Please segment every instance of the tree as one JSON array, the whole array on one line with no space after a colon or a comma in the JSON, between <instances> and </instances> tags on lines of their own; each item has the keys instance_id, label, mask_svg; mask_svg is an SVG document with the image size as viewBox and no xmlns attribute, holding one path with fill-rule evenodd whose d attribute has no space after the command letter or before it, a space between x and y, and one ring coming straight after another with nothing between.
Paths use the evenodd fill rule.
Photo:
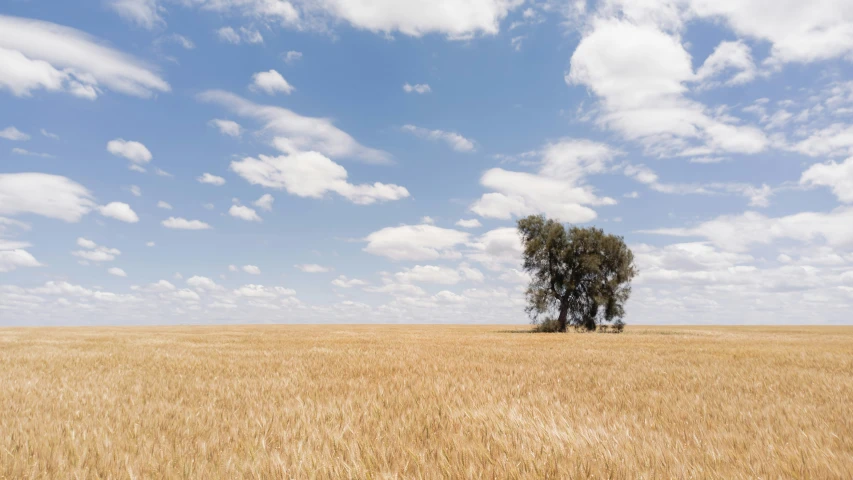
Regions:
<instances>
[{"instance_id":1,"label":"tree","mask_svg":"<svg viewBox=\"0 0 853 480\"><path fill-rule=\"evenodd\" d=\"M526 309L535 323L545 318L545 322L553 324L553 329L562 332L570 325L588 330L594 330L605 322L610 323L620 332L623 326L624 306L631 293L630 281L637 274L632 253L621 237L608 234L594 227L582 228L575 226L564 227L561 223L543 216L532 215L518 221L518 229L523 241L524 270L532 276L526 294L528 305Z\"/></svg>"}]
</instances>

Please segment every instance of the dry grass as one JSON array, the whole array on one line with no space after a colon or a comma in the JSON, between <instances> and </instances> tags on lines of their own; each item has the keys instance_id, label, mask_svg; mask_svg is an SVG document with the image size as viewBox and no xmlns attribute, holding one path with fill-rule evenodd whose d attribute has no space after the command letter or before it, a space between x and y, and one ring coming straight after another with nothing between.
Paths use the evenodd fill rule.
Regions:
<instances>
[{"instance_id":1,"label":"dry grass","mask_svg":"<svg viewBox=\"0 0 853 480\"><path fill-rule=\"evenodd\" d=\"M394 326L244 326L232 327L0 329L0 478L716 478L853 478L853 328L629 328L623 335L513 333L502 327Z\"/></svg>"}]
</instances>

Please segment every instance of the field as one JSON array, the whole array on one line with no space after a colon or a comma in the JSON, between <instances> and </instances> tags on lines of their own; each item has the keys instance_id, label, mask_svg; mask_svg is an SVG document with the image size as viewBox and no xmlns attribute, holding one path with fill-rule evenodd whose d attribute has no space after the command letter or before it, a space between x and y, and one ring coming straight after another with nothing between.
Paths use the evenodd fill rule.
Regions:
<instances>
[{"instance_id":1,"label":"field","mask_svg":"<svg viewBox=\"0 0 853 480\"><path fill-rule=\"evenodd\" d=\"M239 326L227 327L84 328L0 329L0 478L721 478L853 479L853 327L771 328L629 327L624 334L531 334L518 331L527 327L422 326Z\"/></svg>"}]
</instances>

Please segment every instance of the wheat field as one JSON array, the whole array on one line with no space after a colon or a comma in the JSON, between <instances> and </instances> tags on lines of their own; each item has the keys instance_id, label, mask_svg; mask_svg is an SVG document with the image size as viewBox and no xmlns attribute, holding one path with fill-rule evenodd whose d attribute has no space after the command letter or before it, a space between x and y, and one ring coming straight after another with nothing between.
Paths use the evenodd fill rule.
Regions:
<instances>
[{"instance_id":1,"label":"wheat field","mask_svg":"<svg viewBox=\"0 0 853 480\"><path fill-rule=\"evenodd\" d=\"M853 479L853 327L769 328L629 327L624 334L532 334L519 331L525 327L439 326L238 326L214 327L0 329L0 478L614 478L761 478Z\"/></svg>"}]
</instances>

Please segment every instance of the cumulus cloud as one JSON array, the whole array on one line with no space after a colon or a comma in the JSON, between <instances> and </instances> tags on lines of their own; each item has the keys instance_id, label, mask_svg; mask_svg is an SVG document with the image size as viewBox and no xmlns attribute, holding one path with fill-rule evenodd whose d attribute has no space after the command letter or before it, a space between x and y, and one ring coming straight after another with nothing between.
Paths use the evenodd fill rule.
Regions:
<instances>
[{"instance_id":1,"label":"cumulus cloud","mask_svg":"<svg viewBox=\"0 0 853 480\"><path fill-rule=\"evenodd\" d=\"M296 294L295 290L277 286L271 287L267 287L263 285L251 284L247 284L235 289L233 293L240 297L272 298L286 296L292 296Z\"/></svg>"},{"instance_id":2,"label":"cumulus cloud","mask_svg":"<svg viewBox=\"0 0 853 480\"><path fill-rule=\"evenodd\" d=\"M159 12L160 8L158 4L158 0L109 0L106 4L123 18L140 27L150 30L165 23Z\"/></svg>"},{"instance_id":3,"label":"cumulus cloud","mask_svg":"<svg viewBox=\"0 0 853 480\"><path fill-rule=\"evenodd\" d=\"M495 229L485 233L469 244L469 251L466 255L467 258L480 263L485 267L491 270L504 270L508 267L516 267L520 266L523 248L520 236L515 228L508 227Z\"/></svg>"},{"instance_id":4,"label":"cumulus cloud","mask_svg":"<svg viewBox=\"0 0 853 480\"><path fill-rule=\"evenodd\" d=\"M217 36L221 41L237 45L242 43L253 44L260 44L264 42L263 36L257 30L245 27L241 27L238 31L231 27L222 27L216 31Z\"/></svg>"},{"instance_id":5,"label":"cumulus cloud","mask_svg":"<svg viewBox=\"0 0 853 480\"><path fill-rule=\"evenodd\" d=\"M409 196L408 190L400 186L376 182L372 184L352 184L347 181L348 173L343 167L318 152L296 152L289 155L274 157L262 155L257 158L248 157L231 163L231 169L249 182L266 187L286 190L290 194L302 197L321 198L328 192L333 192L356 204L366 205L378 202L398 200Z\"/></svg>"},{"instance_id":6,"label":"cumulus cloud","mask_svg":"<svg viewBox=\"0 0 853 480\"><path fill-rule=\"evenodd\" d=\"M727 251L738 252L746 251L753 245L766 245L780 239L786 239L806 243L813 243L821 240L834 247L841 247L853 245L853 229L849 228L853 221L853 207L840 207L828 213L816 212L803 212L780 217L770 217L751 211L738 215L723 215L693 227L662 228L641 231L647 233L685 237L700 237Z\"/></svg>"},{"instance_id":7,"label":"cumulus cloud","mask_svg":"<svg viewBox=\"0 0 853 480\"><path fill-rule=\"evenodd\" d=\"M800 179L800 184L808 186L824 186L829 187L838 199L840 201L844 203L853 203L853 156L841 163L831 162L823 164L815 164L808 168L802 175Z\"/></svg>"},{"instance_id":8,"label":"cumulus cloud","mask_svg":"<svg viewBox=\"0 0 853 480\"><path fill-rule=\"evenodd\" d=\"M364 239L367 243L364 249L365 252L395 260L432 260L442 258L458 258L462 255L457 251L456 247L467 242L469 238L469 233L465 232L424 224L420 225L405 225L394 227L387 227L370 234Z\"/></svg>"},{"instance_id":9,"label":"cumulus cloud","mask_svg":"<svg viewBox=\"0 0 853 480\"><path fill-rule=\"evenodd\" d=\"M334 126L331 120L324 118L302 116L290 110L280 107L255 104L231 93L217 90L203 92L198 97L200 101L220 104L238 116L251 118L263 124L262 132L269 137L273 146L286 154L301 151L316 151L331 157L353 157L369 163L390 163L390 156L386 152L362 146L348 134Z\"/></svg>"},{"instance_id":10,"label":"cumulus cloud","mask_svg":"<svg viewBox=\"0 0 853 480\"><path fill-rule=\"evenodd\" d=\"M229 120L217 119L213 119L208 123L212 126L216 127L222 134L237 138L241 136L243 131L241 125L236 122Z\"/></svg>"},{"instance_id":11,"label":"cumulus cloud","mask_svg":"<svg viewBox=\"0 0 853 480\"><path fill-rule=\"evenodd\" d=\"M158 201L157 206L159 208L168 210L172 210L173 208L170 204L164 201Z\"/></svg>"},{"instance_id":12,"label":"cumulus cloud","mask_svg":"<svg viewBox=\"0 0 853 480\"><path fill-rule=\"evenodd\" d=\"M741 41L722 41L696 72L695 80L701 82L703 87L708 88L721 84L727 86L740 85L751 81L757 76L757 70L753 62L749 46ZM732 70L738 72L725 81L715 80L720 74Z\"/></svg>"},{"instance_id":13,"label":"cumulus cloud","mask_svg":"<svg viewBox=\"0 0 853 480\"><path fill-rule=\"evenodd\" d=\"M147 65L131 56L106 46L100 41L78 30L44 21L0 15L0 89L9 90L13 95L27 97L37 90L64 91L81 98L94 99L106 88L121 93L142 97L151 97L154 93L171 91L169 85Z\"/></svg>"},{"instance_id":14,"label":"cumulus cloud","mask_svg":"<svg viewBox=\"0 0 853 480\"><path fill-rule=\"evenodd\" d=\"M122 269L117 267L112 267L107 270L109 274L120 277L127 277L127 276L126 272Z\"/></svg>"},{"instance_id":15,"label":"cumulus cloud","mask_svg":"<svg viewBox=\"0 0 853 480\"><path fill-rule=\"evenodd\" d=\"M316 264L298 264L294 267L301 271L307 273L325 273L331 271L331 269L327 267Z\"/></svg>"},{"instance_id":16,"label":"cumulus cloud","mask_svg":"<svg viewBox=\"0 0 853 480\"><path fill-rule=\"evenodd\" d=\"M448 285L456 284L464 280L483 281L484 275L480 271L465 264L463 264L457 269L444 266L428 265L418 265L404 270L395 274L394 277L397 282L405 284L412 283L428 283Z\"/></svg>"},{"instance_id":17,"label":"cumulus cloud","mask_svg":"<svg viewBox=\"0 0 853 480\"><path fill-rule=\"evenodd\" d=\"M117 138L108 142L106 147L108 152L114 155L123 157L129 160L134 164L141 165L148 163L153 157L151 153L146 146L139 142L133 141L127 141L121 138Z\"/></svg>"},{"instance_id":18,"label":"cumulus cloud","mask_svg":"<svg viewBox=\"0 0 853 480\"><path fill-rule=\"evenodd\" d=\"M549 144L542 150L538 173L517 172L496 168L485 171L480 181L483 186L496 192L485 194L469 208L480 216L503 219L541 213L567 222L582 223L596 218L596 213L590 206L616 204L615 200L608 197L597 197L593 188L585 184L585 177L590 174L604 173L608 170L613 159L619 152L604 144L586 140L564 139L556 143Z\"/></svg>"},{"instance_id":19,"label":"cumulus cloud","mask_svg":"<svg viewBox=\"0 0 853 480\"><path fill-rule=\"evenodd\" d=\"M25 141L30 139L29 135L19 130L13 126L9 126L0 131L0 138L15 141Z\"/></svg>"},{"instance_id":20,"label":"cumulus cloud","mask_svg":"<svg viewBox=\"0 0 853 480\"><path fill-rule=\"evenodd\" d=\"M274 197L269 194L264 194L252 204L259 208L266 211L272 211L272 207L274 202Z\"/></svg>"},{"instance_id":21,"label":"cumulus cloud","mask_svg":"<svg viewBox=\"0 0 853 480\"><path fill-rule=\"evenodd\" d=\"M299 60L303 57L302 53L298 51L290 50L283 54L282 53L282 58L287 64L291 64Z\"/></svg>"},{"instance_id":22,"label":"cumulus cloud","mask_svg":"<svg viewBox=\"0 0 853 480\"><path fill-rule=\"evenodd\" d=\"M12 271L20 267L38 267L42 265L36 258L25 249L31 246L28 242L7 241L0 237L0 273ZM0 216L0 225L2 225L4 219ZM4 230L0 228L0 234Z\"/></svg>"},{"instance_id":23,"label":"cumulus cloud","mask_svg":"<svg viewBox=\"0 0 853 480\"><path fill-rule=\"evenodd\" d=\"M224 178L205 172L202 176L197 177L197 181L201 183L208 184L216 186L223 186L226 182Z\"/></svg>"},{"instance_id":24,"label":"cumulus cloud","mask_svg":"<svg viewBox=\"0 0 853 480\"><path fill-rule=\"evenodd\" d=\"M464 228L477 228L482 226L479 220L475 219L459 219L454 225Z\"/></svg>"},{"instance_id":25,"label":"cumulus cloud","mask_svg":"<svg viewBox=\"0 0 853 480\"><path fill-rule=\"evenodd\" d=\"M255 73L252 78L252 83L250 88L255 91L261 91L271 95L279 92L290 95L295 89L280 73L273 69L268 71Z\"/></svg>"},{"instance_id":26,"label":"cumulus cloud","mask_svg":"<svg viewBox=\"0 0 853 480\"><path fill-rule=\"evenodd\" d=\"M120 250L100 245L89 239L81 237L77 239L77 245L83 248L85 250L77 250L72 252L72 255L89 261L98 262L102 262L111 261L121 254Z\"/></svg>"},{"instance_id":27,"label":"cumulus cloud","mask_svg":"<svg viewBox=\"0 0 853 480\"><path fill-rule=\"evenodd\" d=\"M229 214L233 217L248 221L261 222L262 218L258 215L254 209L245 206L239 205L232 205L229 210Z\"/></svg>"},{"instance_id":28,"label":"cumulus cloud","mask_svg":"<svg viewBox=\"0 0 853 480\"><path fill-rule=\"evenodd\" d=\"M350 288L354 287L367 285L367 282L359 279L351 279L343 275L341 275L331 282L334 286L342 288Z\"/></svg>"},{"instance_id":29,"label":"cumulus cloud","mask_svg":"<svg viewBox=\"0 0 853 480\"><path fill-rule=\"evenodd\" d=\"M39 173L16 173L14 174L0 174L0 214L10 215L27 214L34 214L70 222L77 222L95 207L93 196L85 187L63 176Z\"/></svg>"},{"instance_id":30,"label":"cumulus cloud","mask_svg":"<svg viewBox=\"0 0 853 480\"><path fill-rule=\"evenodd\" d=\"M413 134L419 137L435 141L442 141L449 145L453 150L461 152L472 152L476 148L474 142L457 133L440 130L432 130L408 124L401 127L402 130Z\"/></svg>"},{"instance_id":31,"label":"cumulus cloud","mask_svg":"<svg viewBox=\"0 0 853 480\"><path fill-rule=\"evenodd\" d=\"M585 86L600 99L600 110L597 120L600 125L620 132L626 139L642 141L649 154L698 156L716 152L727 152L749 154L757 153L768 147L769 141L761 130L755 127L739 125L726 118L713 115L700 103L686 98L687 83L695 80L691 58L677 35L665 32L653 24L635 24L623 19L596 18L572 55L570 72L565 76L568 84ZM720 60L715 60L703 74L716 73L720 68Z\"/></svg>"},{"instance_id":32,"label":"cumulus cloud","mask_svg":"<svg viewBox=\"0 0 853 480\"><path fill-rule=\"evenodd\" d=\"M211 279L207 277L201 276L193 276L186 280L187 285L194 288L199 291L212 291L221 289L222 287L217 284Z\"/></svg>"},{"instance_id":33,"label":"cumulus cloud","mask_svg":"<svg viewBox=\"0 0 853 480\"><path fill-rule=\"evenodd\" d=\"M403 90L407 93L414 93L421 94L430 93L432 88L427 84L417 84L413 85L406 82L403 86Z\"/></svg>"},{"instance_id":34,"label":"cumulus cloud","mask_svg":"<svg viewBox=\"0 0 853 480\"><path fill-rule=\"evenodd\" d=\"M165 227L173 229L194 230L203 230L212 228L210 225L199 220L189 220L179 217L170 217L160 223Z\"/></svg>"},{"instance_id":35,"label":"cumulus cloud","mask_svg":"<svg viewBox=\"0 0 853 480\"><path fill-rule=\"evenodd\" d=\"M246 265L242 267L242 270L247 273L255 275L259 275L261 273L260 268L254 265Z\"/></svg>"},{"instance_id":36,"label":"cumulus cloud","mask_svg":"<svg viewBox=\"0 0 853 480\"><path fill-rule=\"evenodd\" d=\"M137 223L140 219L128 204L120 202L112 202L106 205L100 206L99 205L98 210L101 215L128 223Z\"/></svg>"}]
</instances>

